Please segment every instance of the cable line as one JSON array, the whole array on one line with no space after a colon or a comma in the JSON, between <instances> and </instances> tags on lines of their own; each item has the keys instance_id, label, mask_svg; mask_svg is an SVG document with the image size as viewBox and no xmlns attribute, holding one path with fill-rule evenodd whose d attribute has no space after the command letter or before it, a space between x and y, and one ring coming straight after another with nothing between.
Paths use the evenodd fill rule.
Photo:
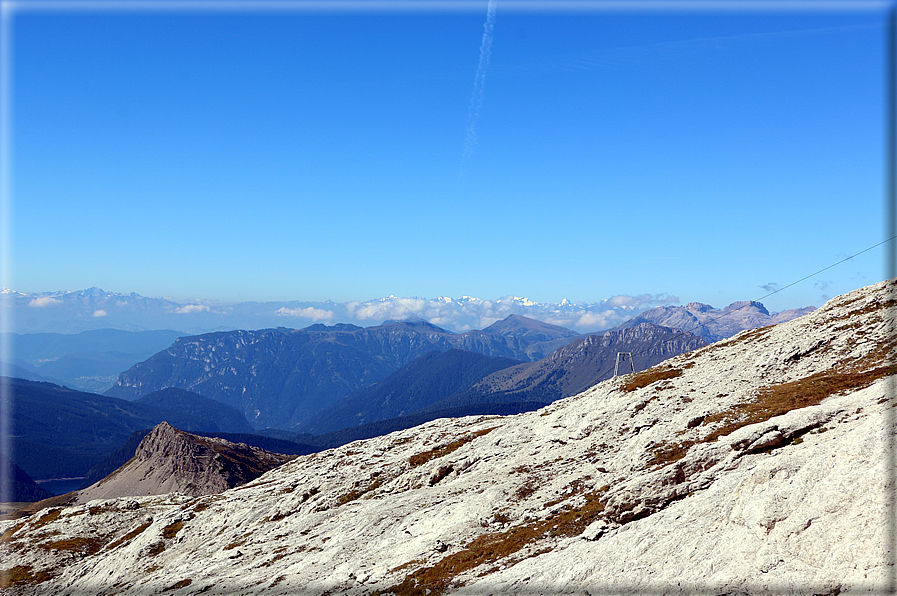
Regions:
<instances>
[{"instance_id":1,"label":"cable line","mask_svg":"<svg viewBox=\"0 0 897 596\"><path fill-rule=\"evenodd\" d=\"M897 234L876 244L866 248L854 254L789 284L773 291L753 301L750 301L736 308L726 312L728 314L747 307L753 302L758 302L775 294L813 277L827 270L839 265L860 255L894 240L897 236ZM642 351L632 354L632 358L645 354L661 343L672 341L678 337L690 332L686 330L678 330L680 332L665 340L658 341ZM720 315L703 323L699 323L697 327L703 327L720 319L726 315ZM609 367L598 376L597 384L603 376L611 372L614 367Z\"/></svg>"}]
</instances>

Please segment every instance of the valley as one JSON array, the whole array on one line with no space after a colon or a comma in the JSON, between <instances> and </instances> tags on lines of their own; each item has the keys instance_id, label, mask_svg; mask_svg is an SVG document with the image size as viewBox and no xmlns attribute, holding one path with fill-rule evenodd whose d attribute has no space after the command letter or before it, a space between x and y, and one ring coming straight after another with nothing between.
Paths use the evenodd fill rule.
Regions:
<instances>
[{"instance_id":1,"label":"valley","mask_svg":"<svg viewBox=\"0 0 897 596\"><path fill-rule=\"evenodd\" d=\"M87 485L115 469L134 454L139 439L132 433L145 432L163 420L187 432L210 433L265 448L276 439L285 453L305 454L448 417L471 415L507 415L530 411L579 392L611 376L617 352L632 352L638 371L705 344L705 340L690 333L649 322L589 335L513 314L483 329L456 334L424 321L389 322L366 328L348 324L314 325L301 329L237 330L190 336L167 332L90 331L72 335L46 334L15 336L20 362L77 362L76 354L139 354L172 339L172 343L118 375L116 383L102 396L53 383L13 379L7 382L15 397L11 420L18 431L10 440L14 461L32 479L82 478ZM740 316L727 327L759 324L771 318L762 306L745 303L744 311L716 311L724 317ZM652 317L661 320L690 307L665 307Z\"/></svg>"}]
</instances>

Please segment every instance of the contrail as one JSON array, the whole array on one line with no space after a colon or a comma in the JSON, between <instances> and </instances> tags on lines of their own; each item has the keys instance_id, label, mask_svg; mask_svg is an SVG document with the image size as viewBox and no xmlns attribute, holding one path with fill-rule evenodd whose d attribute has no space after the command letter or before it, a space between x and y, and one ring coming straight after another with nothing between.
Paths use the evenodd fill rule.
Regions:
<instances>
[{"instance_id":1,"label":"contrail","mask_svg":"<svg viewBox=\"0 0 897 596\"><path fill-rule=\"evenodd\" d=\"M466 168L477 142L476 125L483 102L483 93L486 71L490 62L496 7L496 0L489 0L487 8L487 15L484 27L484 31L480 48L480 54L469 111L465 142L461 162L461 179L465 174Z\"/></svg>"}]
</instances>

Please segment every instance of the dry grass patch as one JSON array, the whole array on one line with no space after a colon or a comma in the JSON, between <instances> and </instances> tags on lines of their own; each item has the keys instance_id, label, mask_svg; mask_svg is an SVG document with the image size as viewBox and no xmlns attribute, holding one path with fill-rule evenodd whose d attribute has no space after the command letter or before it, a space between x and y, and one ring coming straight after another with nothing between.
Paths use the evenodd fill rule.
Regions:
<instances>
[{"instance_id":1,"label":"dry grass patch","mask_svg":"<svg viewBox=\"0 0 897 596\"><path fill-rule=\"evenodd\" d=\"M225 546L223 550L230 550L238 547L246 543L252 535L252 532L248 532L235 539L230 543L226 546Z\"/></svg>"},{"instance_id":2,"label":"dry grass patch","mask_svg":"<svg viewBox=\"0 0 897 596\"><path fill-rule=\"evenodd\" d=\"M163 538L168 539L173 539L176 535L184 526L184 520L178 520L168 525L163 529L162 534Z\"/></svg>"},{"instance_id":3,"label":"dry grass patch","mask_svg":"<svg viewBox=\"0 0 897 596\"><path fill-rule=\"evenodd\" d=\"M48 512L42 516L31 526L35 529L47 524L58 519L62 513L62 509L53 509Z\"/></svg>"},{"instance_id":4,"label":"dry grass patch","mask_svg":"<svg viewBox=\"0 0 897 596\"><path fill-rule=\"evenodd\" d=\"M756 340L767 334L775 325L766 326L755 328L737 335L733 338L718 341L710 345L715 349L730 347L738 344Z\"/></svg>"},{"instance_id":5,"label":"dry grass patch","mask_svg":"<svg viewBox=\"0 0 897 596\"><path fill-rule=\"evenodd\" d=\"M166 588L161 591L166 592L180 589L190 585L192 583L192 579L188 578L185 578Z\"/></svg>"},{"instance_id":6,"label":"dry grass patch","mask_svg":"<svg viewBox=\"0 0 897 596\"><path fill-rule=\"evenodd\" d=\"M677 461L685 456L689 448L698 443L712 442L745 426L760 423L794 410L816 405L829 396L848 391L854 391L867 387L879 379L891 375L897 374L897 365L892 364L864 371L837 372L833 370L826 370L799 380L760 388L754 400L734 406L729 410L707 416L701 423L702 426L714 423L722 423L722 425L701 439L691 440L673 444L661 444L653 450L654 456L647 465L663 466Z\"/></svg>"},{"instance_id":7,"label":"dry grass patch","mask_svg":"<svg viewBox=\"0 0 897 596\"><path fill-rule=\"evenodd\" d=\"M539 540L552 537L574 536L583 532L587 526L597 519L605 507L595 492L586 496L586 503L581 507L567 509L547 519L511 528L502 532L484 534L473 540L460 551L444 558L430 567L422 568L407 576L402 583L382 591L375 592L375 596L394 594L398 596L439 596L449 587L456 576L482 565L488 565L511 556ZM537 550L528 556L534 556L544 551ZM518 560L509 561L507 565L512 565L525 557Z\"/></svg>"},{"instance_id":8,"label":"dry grass patch","mask_svg":"<svg viewBox=\"0 0 897 596\"><path fill-rule=\"evenodd\" d=\"M631 375L628 381L624 382L620 389L626 392L629 392L646 387L658 381L675 378L681 376L683 371L679 368L673 368L669 366L659 366Z\"/></svg>"},{"instance_id":9,"label":"dry grass patch","mask_svg":"<svg viewBox=\"0 0 897 596\"><path fill-rule=\"evenodd\" d=\"M0 545L6 544L12 542L12 536L26 525L26 523L22 522L13 526L5 531L0 537Z\"/></svg>"},{"instance_id":10,"label":"dry grass patch","mask_svg":"<svg viewBox=\"0 0 897 596\"><path fill-rule=\"evenodd\" d=\"M107 544L108 538L104 537L79 537L75 538L70 538L38 545L41 548L47 550L57 550L78 553L82 555L92 555L96 553L100 550Z\"/></svg>"},{"instance_id":11,"label":"dry grass patch","mask_svg":"<svg viewBox=\"0 0 897 596\"><path fill-rule=\"evenodd\" d=\"M537 478L529 477L522 485L518 486L513 495L514 500L521 501L527 498L538 491Z\"/></svg>"},{"instance_id":12,"label":"dry grass patch","mask_svg":"<svg viewBox=\"0 0 897 596\"><path fill-rule=\"evenodd\" d=\"M43 569L34 573L32 565L17 565L8 570L0 571L0 589L7 589L13 587L39 584L47 581L53 578L54 574L48 569Z\"/></svg>"},{"instance_id":13,"label":"dry grass patch","mask_svg":"<svg viewBox=\"0 0 897 596\"><path fill-rule=\"evenodd\" d=\"M479 430L453 442L410 457L409 462L412 467L417 467L426 463L434 459L438 459L455 451L463 446L479 437L486 435L498 426L485 429Z\"/></svg>"},{"instance_id":14,"label":"dry grass patch","mask_svg":"<svg viewBox=\"0 0 897 596\"><path fill-rule=\"evenodd\" d=\"M194 506L192 510L195 514L203 511L207 509L211 504L212 500L211 499L199 502Z\"/></svg>"},{"instance_id":15,"label":"dry grass patch","mask_svg":"<svg viewBox=\"0 0 897 596\"><path fill-rule=\"evenodd\" d=\"M120 546L125 543L130 541L147 529L152 524L152 520L151 520L139 526L126 534L109 545L109 551Z\"/></svg>"},{"instance_id":16,"label":"dry grass patch","mask_svg":"<svg viewBox=\"0 0 897 596\"><path fill-rule=\"evenodd\" d=\"M356 483L356 486L349 492L339 496L337 499L337 506L341 506L362 497L368 493L374 491L385 483L387 478L379 471L372 474L368 481L367 486L357 486L361 483Z\"/></svg>"}]
</instances>

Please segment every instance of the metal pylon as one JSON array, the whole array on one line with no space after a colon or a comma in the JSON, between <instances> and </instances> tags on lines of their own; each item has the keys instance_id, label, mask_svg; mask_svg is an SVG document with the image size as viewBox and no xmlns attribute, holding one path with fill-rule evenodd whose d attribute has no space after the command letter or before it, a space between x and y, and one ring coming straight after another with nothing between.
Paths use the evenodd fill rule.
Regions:
<instances>
[{"instance_id":1,"label":"metal pylon","mask_svg":"<svg viewBox=\"0 0 897 596\"><path fill-rule=\"evenodd\" d=\"M630 366L631 372L635 373L634 366L631 352L618 352L616 358L614 373L614 377L618 376L620 365L620 363L628 360Z\"/></svg>"}]
</instances>

